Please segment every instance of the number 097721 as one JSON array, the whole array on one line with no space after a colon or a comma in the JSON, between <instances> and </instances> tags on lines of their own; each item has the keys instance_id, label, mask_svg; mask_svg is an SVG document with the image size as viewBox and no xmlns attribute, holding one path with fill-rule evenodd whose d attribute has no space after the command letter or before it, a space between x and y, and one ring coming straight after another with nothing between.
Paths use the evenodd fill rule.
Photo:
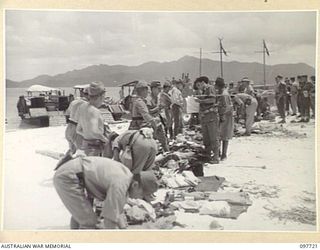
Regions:
<instances>
[{"instance_id":1,"label":"number 097721","mask_svg":"<svg viewBox=\"0 0 320 250\"><path fill-rule=\"evenodd\" d=\"M317 248L317 244L301 244L299 245L301 249L316 249Z\"/></svg>"}]
</instances>

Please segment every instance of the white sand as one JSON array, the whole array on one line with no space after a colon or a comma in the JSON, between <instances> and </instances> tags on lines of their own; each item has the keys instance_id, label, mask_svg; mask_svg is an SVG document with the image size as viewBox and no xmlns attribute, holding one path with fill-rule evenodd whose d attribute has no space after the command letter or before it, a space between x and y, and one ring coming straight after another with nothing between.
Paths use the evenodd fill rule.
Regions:
<instances>
[{"instance_id":1,"label":"white sand","mask_svg":"<svg viewBox=\"0 0 320 250\"><path fill-rule=\"evenodd\" d=\"M315 163L314 122L301 128L301 124L285 124L292 130L307 133L307 138L298 139L285 137L269 137L261 135L255 135L248 137L234 138L230 143L228 160L221 164L205 167L205 175L216 175L225 177L227 181L225 189L229 190L234 183L240 187L251 181L250 187L277 186L279 198L265 198L252 195L253 205L236 220L215 218L208 216L201 216L197 214L187 214L180 211L176 213L179 222L187 225L187 229L198 229L207 230L211 221L216 220L227 230L291 231L316 231L316 226L289 221L285 223L276 219L269 219L268 212L263 206L267 205L273 207L279 206L284 209L302 204L298 197L302 196L304 191L315 193ZM64 137L65 127L51 127L8 132L5 134L4 185L4 229L11 230L42 230L68 229L70 215L61 202L52 185L53 169L58 161L48 157L34 153L38 150L45 150L63 153L67 150L67 143ZM234 166L254 165L265 165L267 169L254 169L235 167Z\"/></svg>"}]
</instances>

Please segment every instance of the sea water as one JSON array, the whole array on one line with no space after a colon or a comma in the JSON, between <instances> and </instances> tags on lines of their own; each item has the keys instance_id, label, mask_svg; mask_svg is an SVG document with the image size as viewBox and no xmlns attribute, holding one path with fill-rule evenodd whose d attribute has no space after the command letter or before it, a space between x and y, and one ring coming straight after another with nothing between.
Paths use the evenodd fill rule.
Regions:
<instances>
[{"instance_id":1,"label":"sea water","mask_svg":"<svg viewBox=\"0 0 320 250\"><path fill-rule=\"evenodd\" d=\"M21 123L21 118L18 116L17 105L18 100L20 95L27 95L27 91L26 93L27 88L6 88L5 91L5 96L4 100L5 104L5 116L6 122L5 126L6 130L19 129L20 121ZM110 97L115 101L119 100L120 98L119 94L120 88L121 87L108 87L106 92L106 96ZM61 88L59 89L64 90L66 96L67 95L71 94L75 95L75 90L72 88ZM78 90L77 95L79 95L79 91ZM29 127L25 127L27 128L31 128L31 126Z\"/></svg>"}]
</instances>

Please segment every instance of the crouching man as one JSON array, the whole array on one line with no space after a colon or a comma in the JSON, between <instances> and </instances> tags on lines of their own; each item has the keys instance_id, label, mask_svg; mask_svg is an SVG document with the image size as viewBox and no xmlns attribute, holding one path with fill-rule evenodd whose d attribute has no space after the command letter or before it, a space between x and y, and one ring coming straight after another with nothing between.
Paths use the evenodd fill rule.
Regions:
<instances>
[{"instance_id":1,"label":"crouching man","mask_svg":"<svg viewBox=\"0 0 320 250\"><path fill-rule=\"evenodd\" d=\"M150 128L143 128L139 130L128 130L121 134L119 136L115 135L116 139L111 138L113 141L112 145L113 151L113 159L117 161L121 162L130 169L133 174L137 174L143 171L150 170L154 163L157 152L157 144L153 137L153 130ZM131 151L132 161L128 164L121 156L127 148L125 147L130 147ZM116 133L113 132L112 135Z\"/></svg>"},{"instance_id":2,"label":"crouching man","mask_svg":"<svg viewBox=\"0 0 320 250\"><path fill-rule=\"evenodd\" d=\"M72 215L71 222L72 229L93 229L97 229L98 219L93 209L92 204L87 197L88 195L97 199L103 201L102 217L104 218L104 229L123 229L127 227L125 216L123 213L123 209L128 197L138 199L149 198L158 188L157 180L152 171L144 171L137 174L132 174L128 168L121 163L107 158L91 156L93 157L78 157L62 165L56 172L53 179L55 188L63 203ZM74 225L78 224L77 228Z\"/></svg>"}]
</instances>

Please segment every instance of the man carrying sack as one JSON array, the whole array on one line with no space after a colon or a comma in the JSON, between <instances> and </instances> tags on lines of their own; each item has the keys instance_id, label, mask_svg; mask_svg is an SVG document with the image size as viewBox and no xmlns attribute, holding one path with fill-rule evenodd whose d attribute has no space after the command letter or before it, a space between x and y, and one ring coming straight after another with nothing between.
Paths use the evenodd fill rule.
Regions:
<instances>
[{"instance_id":1,"label":"man carrying sack","mask_svg":"<svg viewBox=\"0 0 320 250\"><path fill-rule=\"evenodd\" d=\"M135 199L144 199L148 200L153 193L157 191L158 187L157 179L152 171L144 171L137 174L132 174L128 168L121 163L107 158L99 157L77 157L61 166L56 172L53 179L54 186L65 207L68 209L72 216L71 220L73 229L98 229L98 218L94 211L91 203L87 196L89 195L99 200L103 201L103 207L101 216L104 218L103 229L123 229L127 227L127 223L123 211L124 205L126 204L128 196ZM74 224L78 224L77 228Z\"/></svg>"}]
</instances>

